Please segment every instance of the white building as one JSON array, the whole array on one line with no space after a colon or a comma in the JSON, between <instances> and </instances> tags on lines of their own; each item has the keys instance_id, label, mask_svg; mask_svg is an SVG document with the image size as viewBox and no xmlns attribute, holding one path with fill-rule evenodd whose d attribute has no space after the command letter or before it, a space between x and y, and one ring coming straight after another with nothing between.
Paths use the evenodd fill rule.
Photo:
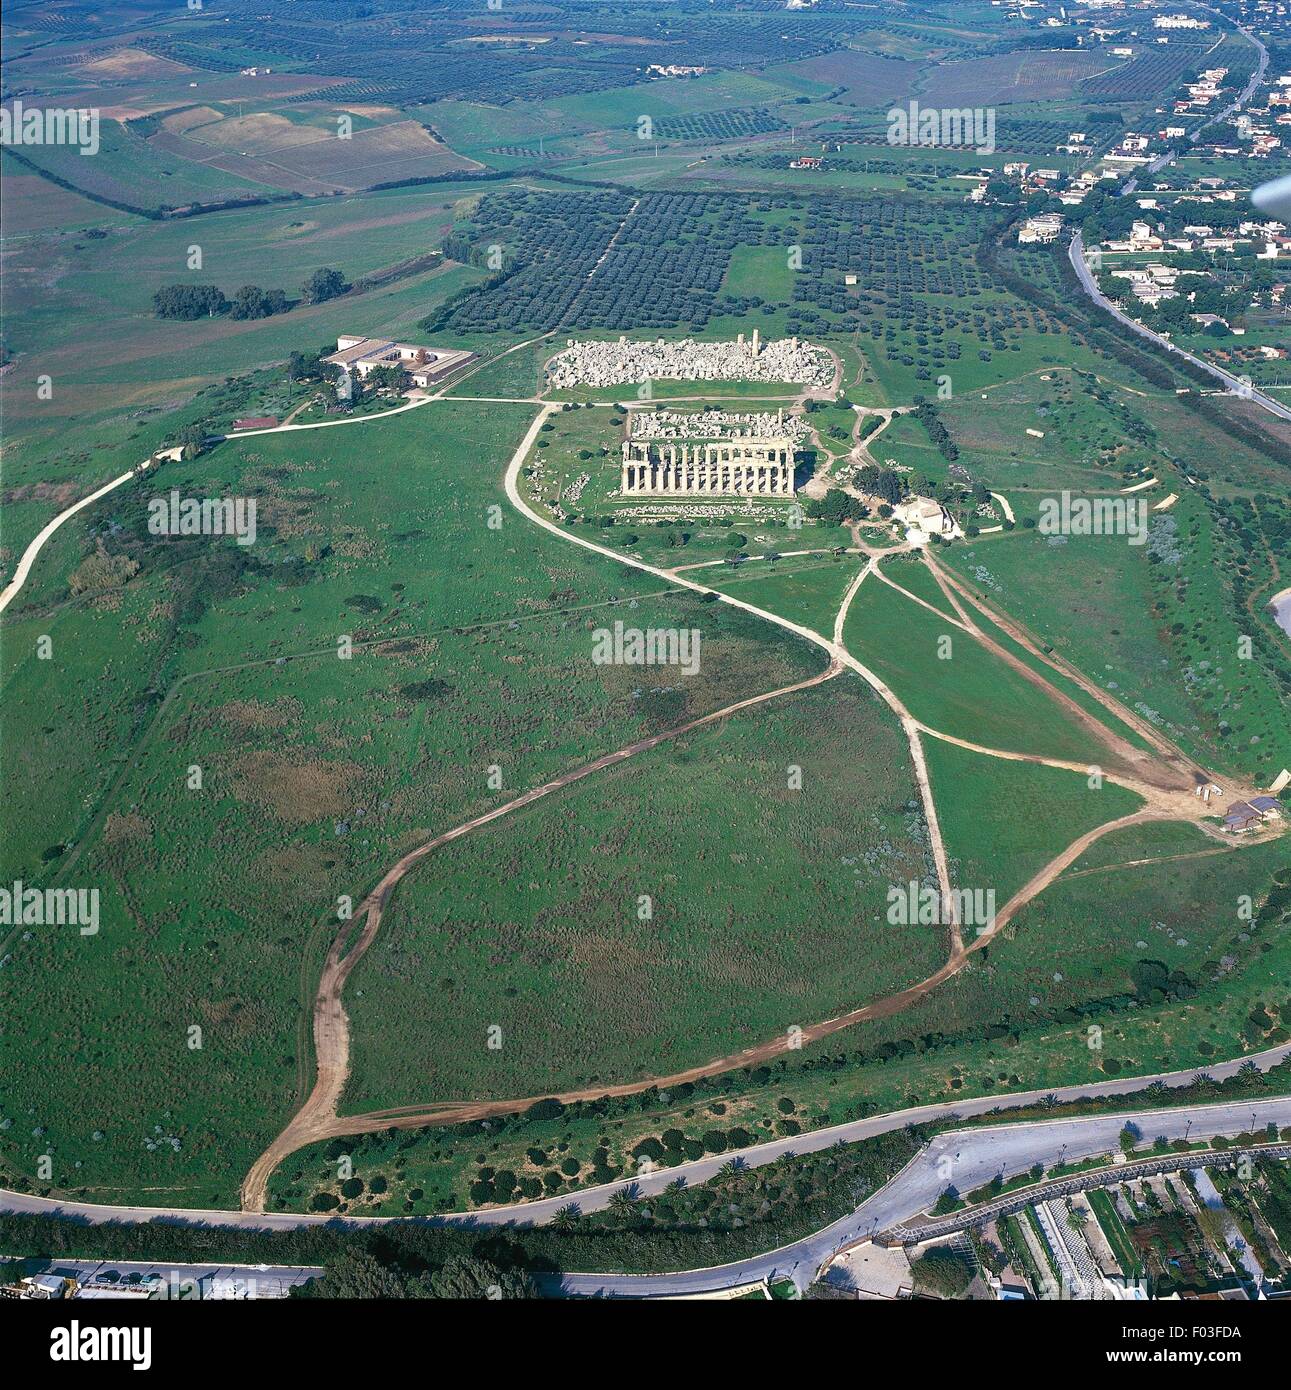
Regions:
<instances>
[{"instance_id":1,"label":"white building","mask_svg":"<svg viewBox=\"0 0 1291 1390\"><path fill-rule=\"evenodd\" d=\"M340 367L346 374L355 373L362 380L378 367L402 365L415 385L425 388L473 358L475 354L462 350L445 350L356 335L341 335L337 341L337 351L322 360L328 364Z\"/></svg>"},{"instance_id":2,"label":"white building","mask_svg":"<svg viewBox=\"0 0 1291 1390\"><path fill-rule=\"evenodd\" d=\"M1018 231L1018 243L1023 244L1046 244L1055 241L1063 228L1063 217L1057 213L1046 213L1026 219Z\"/></svg>"}]
</instances>

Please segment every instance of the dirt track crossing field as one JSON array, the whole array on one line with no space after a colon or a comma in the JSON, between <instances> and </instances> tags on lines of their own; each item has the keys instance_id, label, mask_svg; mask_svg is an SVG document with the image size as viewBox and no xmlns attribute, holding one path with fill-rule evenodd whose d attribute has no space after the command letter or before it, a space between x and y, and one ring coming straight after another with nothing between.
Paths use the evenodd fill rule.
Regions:
<instances>
[{"instance_id":1,"label":"dirt track crossing field","mask_svg":"<svg viewBox=\"0 0 1291 1390\"><path fill-rule=\"evenodd\" d=\"M886 683L855 659L843 644L843 625L854 595L868 576L890 583L879 567L887 552L861 545L871 558L849 587L836 616L832 639L680 574L621 554L562 528L531 509L518 489L521 469L549 415L560 406L544 402L509 462L503 483L509 501L526 519L571 543L730 604L803 637L826 650L829 664L817 677L746 699L675 729L636 742L540 786L419 846L394 864L332 942L312 1008L317 1075L305 1103L248 1172L241 1191L243 1210L264 1211L270 1176L280 1162L297 1148L329 1138L380 1128L410 1128L476 1120L525 1109L545 1096L481 1102L449 1101L349 1116L336 1113L349 1071L349 1025L342 999L346 979L379 931L384 908L401 880L435 850L520 808L689 731L776 698L823 683L847 668L859 673L894 711L907 737L944 901L953 902L949 869L921 743L923 735L942 738L983 755L1036 763L1084 773L1087 769L1042 756L1010 753L949 736L918 722ZM1204 774L1153 730L1151 754L1132 747L1045 678L982 631L964 604L973 606L1027 650L1098 696L1124 722L1137 729L1138 723L1078 674L1044 657L1024 631L993 607L989 609L933 560L928 563L965 630L1058 703L1072 718L1101 738L1117 771L1108 777L1144 797L1142 809L1087 831L1039 870L1006 904L991 927L965 946L956 922L950 922L950 953L940 968L918 984L865 1006L803 1028L801 1042L813 1042L865 1021L897 1014L956 974L1099 837L1128 826L1163 820L1200 821L1201 806L1190 790ZM673 1075L556 1095L564 1103L639 1092L651 1086L668 1086L767 1061L791 1046L786 1035Z\"/></svg>"}]
</instances>

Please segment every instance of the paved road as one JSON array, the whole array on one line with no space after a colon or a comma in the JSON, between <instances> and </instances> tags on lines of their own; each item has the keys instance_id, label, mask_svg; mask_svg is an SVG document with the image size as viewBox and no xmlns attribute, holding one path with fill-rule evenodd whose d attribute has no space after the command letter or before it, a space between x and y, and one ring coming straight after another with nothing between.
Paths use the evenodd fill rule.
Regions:
<instances>
[{"instance_id":1,"label":"paved road","mask_svg":"<svg viewBox=\"0 0 1291 1390\"><path fill-rule=\"evenodd\" d=\"M1077 233L1070 244L1069 258L1086 293L1102 308L1138 334L1158 346L1199 366L1234 392L1247 396L1263 408L1281 419L1291 421L1291 409L1221 368L1178 347L1125 314L1103 296L1084 261L1081 234ZM1195 143L1205 129L1234 115L1249 101L1263 79L1269 63L1268 50L1258 38L1240 25L1234 25L1259 51L1259 63L1248 84L1232 103L1206 120L1190 134L1189 143ZM1141 172L1151 175L1173 161L1177 152L1170 150L1151 161ZM1128 196L1137 189L1139 175L1128 180L1119 190L1121 196Z\"/></svg>"},{"instance_id":2,"label":"paved road","mask_svg":"<svg viewBox=\"0 0 1291 1390\"><path fill-rule=\"evenodd\" d=\"M1137 1123L1148 1141L1162 1134L1168 1139L1238 1133L1263 1124L1291 1125L1291 1096L1271 1099L1038 1122L948 1132L936 1137L890 1182L851 1213L821 1231L778 1250L724 1266L660 1275L589 1274L569 1273L548 1281L549 1290L580 1297L659 1297L710 1292L769 1279L791 1277L801 1290L812 1282L821 1266L842 1248L905 1221L930 1207L950 1182L965 1192L988 1181L1000 1172L1015 1176L1037 1162L1047 1165L1116 1151L1121 1130L1127 1122Z\"/></svg>"},{"instance_id":3,"label":"paved road","mask_svg":"<svg viewBox=\"0 0 1291 1390\"><path fill-rule=\"evenodd\" d=\"M1200 367L1234 393L1247 397L1280 419L1291 421L1291 407L1282 404L1225 370L1177 346L1124 313L1102 294L1085 262L1081 235L1078 231L1073 237L1069 247L1069 259L1085 291L1096 304L1139 335L1159 347Z\"/></svg>"},{"instance_id":4,"label":"paved road","mask_svg":"<svg viewBox=\"0 0 1291 1390\"><path fill-rule=\"evenodd\" d=\"M1229 118L1241 110L1249 101L1262 81L1269 64L1269 52L1258 37L1221 11L1202 4L1199 8L1207 9L1229 23L1256 47L1260 55L1257 67L1245 88L1229 105L1211 115L1187 136L1188 145L1196 144L1206 129ZM1136 190L1140 174L1152 175L1175 160L1178 150L1171 148L1148 163L1118 190L1120 196L1127 196Z\"/></svg>"},{"instance_id":5,"label":"paved road","mask_svg":"<svg viewBox=\"0 0 1291 1390\"><path fill-rule=\"evenodd\" d=\"M1196 1068L1158 1075L1019 1092L904 1109L753 1146L739 1152L738 1161L749 1167L762 1166L787 1155L817 1152L837 1144L854 1142L910 1125L973 1117L1037 1102L1051 1095L1063 1100L1134 1093L1157 1081L1172 1087L1188 1084L1197 1074ZM157 1219L241 1229L297 1229L336 1220L325 1215L109 1205L40 1197L0 1190L0 1212L63 1213L94 1223L109 1221L140 1223ZM574 1203L584 1213L606 1208L613 1193L625 1185L622 1181L582 1190L577 1194L434 1218L437 1223L494 1226L545 1224L563 1207ZM735 1155L724 1153L640 1176L633 1184L641 1196L656 1195L678 1177L693 1185L712 1177ZM1219 1081L1233 1075L1248 1062L1265 1072L1291 1054L1290 1043L1254 1055L1209 1066L1206 1072ZM346 1225L384 1224L407 1217L348 1218Z\"/></svg>"}]
</instances>

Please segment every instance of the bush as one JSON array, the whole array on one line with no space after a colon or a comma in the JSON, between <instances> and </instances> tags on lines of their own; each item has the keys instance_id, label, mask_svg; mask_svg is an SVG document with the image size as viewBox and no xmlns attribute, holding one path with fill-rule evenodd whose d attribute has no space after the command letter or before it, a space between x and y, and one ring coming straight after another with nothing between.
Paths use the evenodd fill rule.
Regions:
<instances>
[{"instance_id":1,"label":"bush","mask_svg":"<svg viewBox=\"0 0 1291 1390\"><path fill-rule=\"evenodd\" d=\"M966 1292L973 1278L973 1267L960 1253L946 1249L932 1249L914 1261L911 1267L916 1289L933 1293L950 1298L960 1297Z\"/></svg>"},{"instance_id":2,"label":"bush","mask_svg":"<svg viewBox=\"0 0 1291 1390\"><path fill-rule=\"evenodd\" d=\"M169 319L192 320L225 313L229 308L229 302L216 285L170 285L158 290L153 297L155 311L158 317Z\"/></svg>"},{"instance_id":3,"label":"bush","mask_svg":"<svg viewBox=\"0 0 1291 1390\"><path fill-rule=\"evenodd\" d=\"M349 287L341 273L337 270L329 268L318 268L302 286L301 296L307 304L318 304L344 293Z\"/></svg>"}]
</instances>

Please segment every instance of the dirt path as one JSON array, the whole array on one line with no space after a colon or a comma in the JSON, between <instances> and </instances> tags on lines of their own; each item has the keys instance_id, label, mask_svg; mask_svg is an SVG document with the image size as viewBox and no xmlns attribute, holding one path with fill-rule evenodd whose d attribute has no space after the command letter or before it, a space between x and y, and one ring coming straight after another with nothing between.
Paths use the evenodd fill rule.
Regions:
<instances>
[{"instance_id":1,"label":"dirt path","mask_svg":"<svg viewBox=\"0 0 1291 1390\"><path fill-rule=\"evenodd\" d=\"M435 850L545 796L687 732L767 701L820 684L848 668L861 675L895 713L907 738L943 902L954 909L948 862L925 759L921 735L941 738L985 755L1058 767L1084 775L1089 769L1060 760L993 749L950 736L918 722L895 693L848 651L842 640L847 614L861 584L893 550L871 549L853 534L870 559L849 585L835 618L832 640L781 616L563 529L531 509L518 488L521 469L555 403L544 403L513 454L503 482L509 501L526 519L566 541L748 612L821 646L830 655L828 668L812 679L750 698L602 757L432 839L399 859L368 895L355 918L338 933L329 952L313 1008L317 1079L304 1105L249 1171L242 1188L243 1210L263 1212L270 1175L282 1160L303 1145L377 1128L415 1128L438 1122L461 1122L521 1111L546 1096L439 1103L344 1116L336 1114L349 1070L349 1028L341 996L349 974L377 934L389 896L407 873ZM1097 839L1125 827L1157 820L1197 820L1200 806L1190 792L1150 765L1165 785L1130 775L1109 778L1138 791L1147 804L1139 810L1090 830L1068 845L1013 895L990 926L965 947L958 922L948 923L950 950L944 965L917 984L845 1013L671 1075L554 1094L563 1103L637 1093L652 1086L668 1087L771 1059L788 1050L863 1022L900 1013L955 975ZM933 571L966 630L1053 697L1108 744L1128 746L1044 678L979 630L961 602L961 593L934 562ZM1135 772L1142 772L1146 756L1133 749Z\"/></svg>"},{"instance_id":2,"label":"dirt path","mask_svg":"<svg viewBox=\"0 0 1291 1390\"><path fill-rule=\"evenodd\" d=\"M897 415L909 413L914 407L895 406L859 408L853 430L853 445L849 456L850 462L857 466L869 463L881 467L872 452L872 447L888 429ZM868 437L861 438L860 433L866 419L871 416L880 416L880 424Z\"/></svg>"},{"instance_id":3,"label":"dirt path","mask_svg":"<svg viewBox=\"0 0 1291 1390\"><path fill-rule=\"evenodd\" d=\"M948 857L941 831L918 723L895 695L890 692L888 702L896 713L907 739L938 879L942 902L949 910L949 920L945 923L949 936L951 959L963 950L961 927L955 911ZM849 587L835 617L833 639L836 647L845 651L843 633L852 601L866 577L872 573L881 576L880 566L883 556L879 553L871 552L869 561Z\"/></svg>"},{"instance_id":4,"label":"dirt path","mask_svg":"<svg viewBox=\"0 0 1291 1390\"><path fill-rule=\"evenodd\" d=\"M1075 871L1067 875L1068 880L1072 879L1116 871L1124 869L1214 857L1231 853L1240 846L1235 843L1218 847L1175 854L1143 858L1103 865L1099 865Z\"/></svg>"},{"instance_id":5,"label":"dirt path","mask_svg":"<svg viewBox=\"0 0 1291 1390\"><path fill-rule=\"evenodd\" d=\"M1080 672L1045 652L1019 623L974 593L955 573L927 554L923 557L972 636L1027 681L1060 705L1075 723L1104 746L1125 771L1162 790L1190 792L1209 777L1150 724L1118 702ZM970 605L1047 667L1071 681L1147 742L1156 756L1148 755L1110 729L1075 700L980 628L959 600Z\"/></svg>"},{"instance_id":6,"label":"dirt path","mask_svg":"<svg viewBox=\"0 0 1291 1390\"><path fill-rule=\"evenodd\" d=\"M1058 654L1045 651L1041 642L1023 625L980 593L955 572L935 561L929 560L943 587L951 588L1037 659L1076 685L1147 742L1167 764L1195 786L1198 780L1210 780L1208 774L1152 724L1099 686L1080 669ZM1259 794L1253 789L1240 795Z\"/></svg>"},{"instance_id":7,"label":"dirt path","mask_svg":"<svg viewBox=\"0 0 1291 1390\"><path fill-rule=\"evenodd\" d=\"M532 510L519 492L519 474L543 425L558 403L544 403L511 457L503 483L510 503L532 522L570 542L748 612L802 636L828 653L829 665L821 675L805 683L756 696L677 729L637 743L595 761L426 843L402 858L384 877L361 905L354 919L337 934L326 960L315 999L313 1019L317 1072L314 1088L290 1122L249 1171L242 1188L243 1210L263 1211L269 1176L281 1160L301 1146L337 1134L337 1108L349 1070L349 1030L341 996L346 979L377 933L388 894L413 866L439 847L545 795L687 731L778 696L822 682L848 667L861 674L897 714L909 743L944 902L953 903L950 878L917 723L888 686L847 652L840 639L846 615L857 589L880 557L876 552L849 586L836 617L833 642L789 619L630 556L626 556L563 529ZM957 924L950 924L952 955L962 950ZM359 922L364 924L352 946L346 948Z\"/></svg>"},{"instance_id":8,"label":"dirt path","mask_svg":"<svg viewBox=\"0 0 1291 1390\"><path fill-rule=\"evenodd\" d=\"M856 1009L743 1050L676 1073L613 1086L604 1085L517 1099L444 1103L382 1110L331 1119L316 1139L346 1136L383 1128L410 1129L437 1123L461 1123L517 1113L544 1099L555 1099L564 1104L637 1094L649 1088L667 1089L742 1067L765 1064L784 1053L864 1022L895 1015L917 1002L968 966L974 954L988 946L1022 909L1098 839L1117 830L1163 818L1153 811L1141 810L1087 831L1033 876L1002 908L991 927L981 932L970 945L957 949L938 970L913 986Z\"/></svg>"},{"instance_id":9,"label":"dirt path","mask_svg":"<svg viewBox=\"0 0 1291 1390\"><path fill-rule=\"evenodd\" d=\"M832 659L826 669L814 677L742 700L674 728L636 741L545 783L430 840L401 857L385 874L336 935L326 959L315 998L313 1017L317 1077L309 1096L285 1129L251 1168L242 1186L242 1208L248 1211L263 1211L269 1175L288 1154L305 1145L334 1134L337 1109L349 1071L349 1023L341 997L348 978L377 935L391 894L406 875L434 851L568 786L665 743L773 699L811 689L840 674L845 667Z\"/></svg>"}]
</instances>

